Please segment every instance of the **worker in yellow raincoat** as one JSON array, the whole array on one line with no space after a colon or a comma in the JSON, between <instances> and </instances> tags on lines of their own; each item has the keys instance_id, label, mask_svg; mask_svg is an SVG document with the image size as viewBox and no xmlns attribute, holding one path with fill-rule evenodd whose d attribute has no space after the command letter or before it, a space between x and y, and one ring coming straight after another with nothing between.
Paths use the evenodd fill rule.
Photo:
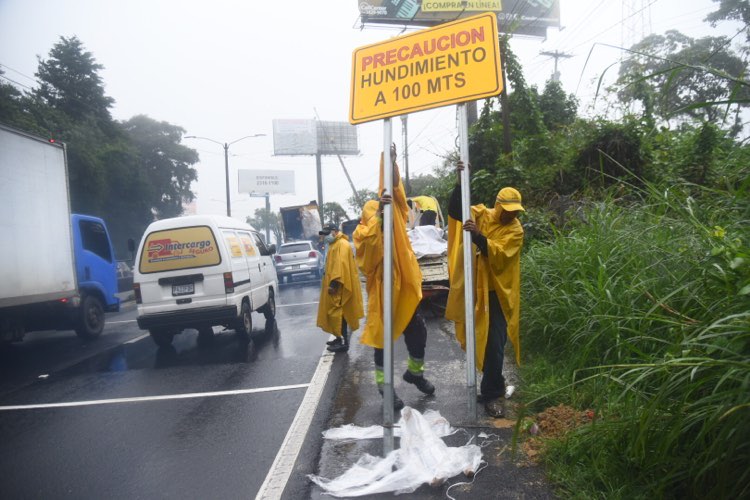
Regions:
<instances>
[{"instance_id":1,"label":"worker in yellow raincoat","mask_svg":"<svg viewBox=\"0 0 750 500\"><path fill-rule=\"evenodd\" d=\"M474 261L476 360L477 369L483 373L480 388L480 400L485 401L485 409L490 416L498 418L503 416L505 381L503 374L503 355L506 339L510 339L515 349L516 362L520 364L519 321L520 313L520 257L524 234L518 215L524 209L521 204L521 194L512 187L504 187L498 192L493 209L478 205L470 207L472 219L462 222L460 185L456 184L451 197L449 207L449 231L448 250L450 289L446 311L446 318L455 322L456 335L462 347L466 349L464 294L463 248L463 229L471 232ZM457 169L459 176L464 167L463 162L458 162Z\"/></svg>"},{"instance_id":2,"label":"worker in yellow raincoat","mask_svg":"<svg viewBox=\"0 0 750 500\"><path fill-rule=\"evenodd\" d=\"M349 334L347 327L353 332L359 328L359 320L364 316L362 293L358 274L352 250L346 235L333 226L329 226L319 233L325 236L325 240L328 246L324 276L321 283L317 321L317 326L336 337L329 345L327 349L332 352L347 352L349 347Z\"/></svg>"},{"instance_id":3,"label":"worker in yellow raincoat","mask_svg":"<svg viewBox=\"0 0 750 500\"><path fill-rule=\"evenodd\" d=\"M423 226L435 225L437 216L437 203L435 199L429 196L413 196L406 201L410 208L416 208L419 214L418 225Z\"/></svg>"},{"instance_id":4,"label":"worker in yellow raincoat","mask_svg":"<svg viewBox=\"0 0 750 500\"><path fill-rule=\"evenodd\" d=\"M395 148L392 148L394 191L393 196L383 190L383 159L381 154L380 173L380 200L370 200L364 205L360 222L353 235L356 252L356 261L359 268L366 277L366 286L368 299L366 324L360 342L374 348L375 376L379 391L383 395L384 373L384 357L383 290L383 240L382 213L384 205L393 203L393 232L392 333L394 341L403 334L409 355L406 370L402 376L405 381L416 386L422 392L431 396L436 388L424 376L424 360L427 334L425 322L417 309L422 297L422 276L406 232L407 207L405 194L395 159ZM394 392L394 410L400 410L405 404Z\"/></svg>"}]
</instances>

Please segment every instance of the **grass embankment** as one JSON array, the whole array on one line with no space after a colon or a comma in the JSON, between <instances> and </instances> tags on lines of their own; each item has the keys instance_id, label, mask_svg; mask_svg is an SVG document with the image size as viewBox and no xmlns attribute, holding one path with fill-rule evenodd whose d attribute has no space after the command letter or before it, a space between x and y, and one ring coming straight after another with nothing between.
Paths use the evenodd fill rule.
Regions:
<instances>
[{"instance_id":1,"label":"grass embankment","mask_svg":"<svg viewBox=\"0 0 750 500\"><path fill-rule=\"evenodd\" d=\"M593 411L593 421L547 443L544 459L551 477L565 496L584 498L737 498L750 495L750 298L750 215L747 195L686 186L660 190L648 186L632 199L598 203L583 211L575 228L529 248L522 263L523 399L530 414L561 403Z\"/></svg>"}]
</instances>

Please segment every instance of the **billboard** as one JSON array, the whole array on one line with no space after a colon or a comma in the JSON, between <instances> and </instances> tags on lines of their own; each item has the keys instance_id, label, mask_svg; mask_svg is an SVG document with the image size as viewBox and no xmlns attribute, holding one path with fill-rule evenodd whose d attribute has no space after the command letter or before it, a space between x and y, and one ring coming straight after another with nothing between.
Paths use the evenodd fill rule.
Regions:
<instances>
[{"instance_id":1,"label":"billboard","mask_svg":"<svg viewBox=\"0 0 750 500\"><path fill-rule=\"evenodd\" d=\"M335 154L344 155L355 155L359 154L357 129L347 122L308 120L290 120L274 119L273 127L274 155L331 155Z\"/></svg>"},{"instance_id":2,"label":"billboard","mask_svg":"<svg viewBox=\"0 0 750 500\"><path fill-rule=\"evenodd\" d=\"M496 16L492 13L485 13L355 49L352 61L352 80L349 118L351 123L360 123L498 95L503 88Z\"/></svg>"},{"instance_id":3,"label":"billboard","mask_svg":"<svg viewBox=\"0 0 750 500\"><path fill-rule=\"evenodd\" d=\"M408 25L421 26L432 26L475 15L481 12L493 12L497 15L499 31L503 33L545 37L547 27L560 27L560 11L559 0L390 0L357 0L362 24L386 24L402 26Z\"/></svg>"},{"instance_id":4,"label":"billboard","mask_svg":"<svg viewBox=\"0 0 750 500\"><path fill-rule=\"evenodd\" d=\"M240 169L238 172L238 191L242 193L277 194L295 194L295 182L294 171L290 170L258 170Z\"/></svg>"},{"instance_id":5,"label":"billboard","mask_svg":"<svg viewBox=\"0 0 750 500\"><path fill-rule=\"evenodd\" d=\"M275 120L273 122L273 133L274 155L313 155L317 153L317 128L313 120Z\"/></svg>"},{"instance_id":6,"label":"billboard","mask_svg":"<svg viewBox=\"0 0 750 500\"><path fill-rule=\"evenodd\" d=\"M353 155L359 154L357 130L356 127L347 122L321 121L317 121L317 135L318 153L325 155L334 155L338 154Z\"/></svg>"}]
</instances>

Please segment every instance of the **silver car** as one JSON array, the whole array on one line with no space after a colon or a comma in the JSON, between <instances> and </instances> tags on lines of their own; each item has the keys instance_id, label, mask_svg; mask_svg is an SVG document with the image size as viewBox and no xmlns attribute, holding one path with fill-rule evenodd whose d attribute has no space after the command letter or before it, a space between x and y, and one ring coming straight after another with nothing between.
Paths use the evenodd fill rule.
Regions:
<instances>
[{"instance_id":1,"label":"silver car","mask_svg":"<svg viewBox=\"0 0 750 500\"><path fill-rule=\"evenodd\" d=\"M324 270L324 258L322 254L316 250L311 242L307 241L297 241L280 245L274 258L277 275L280 282L291 281L293 275L300 274L311 274L318 279L322 277Z\"/></svg>"}]
</instances>

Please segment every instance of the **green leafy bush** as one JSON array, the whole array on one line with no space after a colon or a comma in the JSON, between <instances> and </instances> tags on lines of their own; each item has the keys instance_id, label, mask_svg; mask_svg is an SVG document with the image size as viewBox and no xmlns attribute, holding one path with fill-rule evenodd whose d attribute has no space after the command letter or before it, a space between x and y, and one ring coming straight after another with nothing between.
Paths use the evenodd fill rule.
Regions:
<instances>
[{"instance_id":1,"label":"green leafy bush","mask_svg":"<svg viewBox=\"0 0 750 500\"><path fill-rule=\"evenodd\" d=\"M589 204L567 233L557 233L549 242L532 245L522 259L522 339L526 362L521 371L526 383L524 398L532 410L561 402L595 409L598 419L548 448L549 472L567 494L609 498L698 497L731 498L750 495L750 397L750 229L746 191L716 190L684 184L664 189L649 184L616 202L612 196Z\"/></svg>"}]
</instances>

